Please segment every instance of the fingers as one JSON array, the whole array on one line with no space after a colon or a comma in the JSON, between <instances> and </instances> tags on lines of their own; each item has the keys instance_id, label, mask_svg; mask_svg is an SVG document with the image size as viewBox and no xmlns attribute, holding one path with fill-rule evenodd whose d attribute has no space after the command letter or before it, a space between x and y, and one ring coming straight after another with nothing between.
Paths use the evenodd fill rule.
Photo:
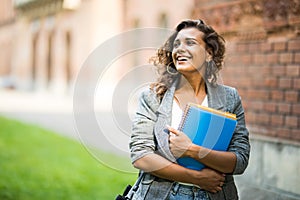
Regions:
<instances>
[{"instance_id":1,"label":"fingers","mask_svg":"<svg viewBox=\"0 0 300 200\"><path fill-rule=\"evenodd\" d=\"M222 191L222 189L219 185L216 189L218 192L221 191Z\"/></svg>"},{"instance_id":2,"label":"fingers","mask_svg":"<svg viewBox=\"0 0 300 200\"><path fill-rule=\"evenodd\" d=\"M222 184L221 182L219 186L215 186L209 190L209 191L213 193L218 193L216 192L222 191L222 187L224 183L222 181ZM221 185L222 185L222 186L221 187Z\"/></svg>"},{"instance_id":3,"label":"fingers","mask_svg":"<svg viewBox=\"0 0 300 200\"><path fill-rule=\"evenodd\" d=\"M179 135L180 134L180 130L179 132L178 130L171 127L172 126L167 125L168 130L172 133L176 135Z\"/></svg>"},{"instance_id":4,"label":"fingers","mask_svg":"<svg viewBox=\"0 0 300 200\"><path fill-rule=\"evenodd\" d=\"M215 187L207 189L205 189L212 193L216 193L220 191L222 191L222 187L218 186Z\"/></svg>"},{"instance_id":5,"label":"fingers","mask_svg":"<svg viewBox=\"0 0 300 200\"><path fill-rule=\"evenodd\" d=\"M221 179L219 183L219 185L215 186L215 191L212 193L214 193L218 192L222 190L222 186L224 185L225 178L223 179Z\"/></svg>"},{"instance_id":6,"label":"fingers","mask_svg":"<svg viewBox=\"0 0 300 200\"><path fill-rule=\"evenodd\" d=\"M213 170L209 168L205 168L201 171L205 173L206 177L206 179L201 183L205 182L204 186L202 183L200 186L201 187L204 189L205 189L210 192L215 193L221 191L225 181L225 174L221 173L220 173L217 171Z\"/></svg>"}]
</instances>

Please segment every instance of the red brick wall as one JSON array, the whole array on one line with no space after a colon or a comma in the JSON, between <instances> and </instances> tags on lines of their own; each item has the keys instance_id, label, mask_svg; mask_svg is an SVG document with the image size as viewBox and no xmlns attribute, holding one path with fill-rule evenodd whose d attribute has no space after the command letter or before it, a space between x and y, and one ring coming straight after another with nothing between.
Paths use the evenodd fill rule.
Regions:
<instances>
[{"instance_id":1,"label":"red brick wall","mask_svg":"<svg viewBox=\"0 0 300 200\"><path fill-rule=\"evenodd\" d=\"M227 41L227 52L225 64L222 74L224 83L236 87L241 95L246 114L246 121L252 133L287 139L289 140L300 141L300 38L298 35L296 38L290 39L282 37L278 39L266 39L262 41L231 41Z\"/></svg>"},{"instance_id":2,"label":"red brick wall","mask_svg":"<svg viewBox=\"0 0 300 200\"><path fill-rule=\"evenodd\" d=\"M194 0L195 4L194 8L192 12L192 17L196 19L202 19L222 34L227 41L227 54L224 68L222 71L223 83L236 87L241 95L246 113L246 120L249 128L252 134L258 134L300 142L300 33L300 0L245 0L241 1L229 0Z\"/></svg>"}]
</instances>

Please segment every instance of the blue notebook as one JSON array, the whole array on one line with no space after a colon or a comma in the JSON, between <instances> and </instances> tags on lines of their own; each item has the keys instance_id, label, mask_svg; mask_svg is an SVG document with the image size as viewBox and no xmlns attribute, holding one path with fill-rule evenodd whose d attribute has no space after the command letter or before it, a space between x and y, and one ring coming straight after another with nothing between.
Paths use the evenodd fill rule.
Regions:
<instances>
[{"instance_id":1,"label":"blue notebook","mask_svg":"<svg viewBox=\"0 0 300 200\"><path fill-rule=\"evenodd\" d=\"M185 109L181 122L179 126L179 130L183 132L191 139L193 143L210 149L222 151L226 151L227 150L237 123L236 119L236 115L226 112L220 111L200 105L189 103ZM196 170L200 170L205 167L202 163L192 158L188 157L185 157L177 159L178 164L187 168Z\"/></svg>"}]
</instances>

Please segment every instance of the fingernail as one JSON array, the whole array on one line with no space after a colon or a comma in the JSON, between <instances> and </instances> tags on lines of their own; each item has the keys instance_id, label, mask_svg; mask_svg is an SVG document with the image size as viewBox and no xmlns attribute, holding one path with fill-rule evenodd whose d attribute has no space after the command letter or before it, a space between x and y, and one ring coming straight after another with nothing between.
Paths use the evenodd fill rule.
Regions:
<instances>
[{"instance_id":1,"label":"fingernail","mask_svg":"<svg viewBox=\"0 0 300 200\"><path fill-rule=\"evenodd\" d=\"M164 132L168 134L171 132L166 128L167 129L163 129Z\"/></svg>"}]
</instances>

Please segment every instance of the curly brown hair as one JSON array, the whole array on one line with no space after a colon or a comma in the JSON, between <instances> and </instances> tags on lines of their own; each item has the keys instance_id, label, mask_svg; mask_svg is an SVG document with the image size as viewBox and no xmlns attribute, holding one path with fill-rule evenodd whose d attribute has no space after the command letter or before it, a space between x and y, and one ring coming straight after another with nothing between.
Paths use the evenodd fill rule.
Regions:
<instances>
[{"instance_id":1,"label":"curly brown hair","mask_svg":"<svg viewBox=\"0 0 300 200\"><path fill-rule=\"evenodd\" d=\"M170 73L170 70L166 69L169 67L176 72L176 68L173 62L172 55L173 43L179 32L184 29L193 27L204 33L202 38L206 45L205 48L210 53L212 57L212 61L206 63L204 79L212 84L216 84L218 72L221 70L223 63L225 51L225 40L210 26L206 24L201 20L185 20L179 23L175 29L174 33L171 35L163 45L163 46L158 49L156 55L149 60L157 67L158 72L160 75L156 83L151 84L151 89L161 98L169 87L173 84L176 79L180 78L181 75L178 73Z\"/></svg>"}]
</instances>

